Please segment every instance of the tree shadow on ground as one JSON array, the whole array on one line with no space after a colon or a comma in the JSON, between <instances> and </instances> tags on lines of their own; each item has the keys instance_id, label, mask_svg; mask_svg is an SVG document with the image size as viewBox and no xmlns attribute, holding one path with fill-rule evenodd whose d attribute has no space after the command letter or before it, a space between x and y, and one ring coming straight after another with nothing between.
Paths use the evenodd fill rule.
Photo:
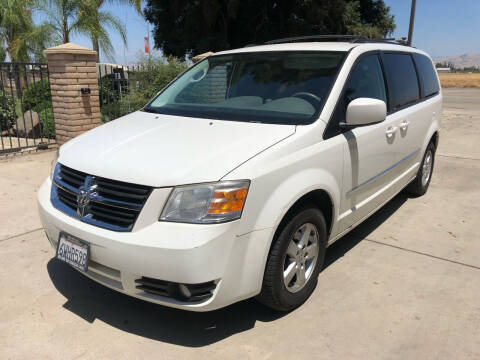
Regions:
<instances>
[{"instance_id":1,"label":"tree shadow on ground","mask_svg":"<svg viewBox=\"0 0 480 360\"><path fill-rule=\"evenodd\" d=\"M191 312L160 306L119 293L97 283L84 276L64 263L53 258L49 262L47 267L50 278L58 291L67 298L64 308L79 316L89 322L93 322L97 319L120 330L155 340L190 347L201 347L224 339L234 334L254 328L256 321L267 322L273 321L287 314L274 311L260 304L253 299L246 300L218 310L204 313ZM325 262L324 271L338 259L347 253L392 215L408 199L402 192L356 229L329 247Z\"/></svg>"}]
</instances>

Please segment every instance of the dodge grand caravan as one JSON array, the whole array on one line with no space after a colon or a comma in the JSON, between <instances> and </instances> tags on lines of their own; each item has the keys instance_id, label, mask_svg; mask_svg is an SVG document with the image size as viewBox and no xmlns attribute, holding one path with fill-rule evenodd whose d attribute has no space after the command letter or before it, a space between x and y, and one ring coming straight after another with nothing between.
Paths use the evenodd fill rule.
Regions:
<instances>
[{"instance_id":1,"label":"dodge grand caravan","mask_svg":"<svg viewBox=\"0 0 480 360\"><path fill-rule=\"evenodd\" d=\"M342 41L323 41L319 39L285 39L267 44L217 53L194 65L165 88L144 108L81 135L61 146L51 174L38 192L39 211L48 238L58 258L97 282L131 296L164 305L194 311L209 311L254 296L268 306L283 311L298 307L312 294L323 265L327 246L347 233L405 188L416 197L425 194L431 180L439 132L442 97L436 72L428 55L414 48L386 41L369 41L353 38Z\"/></svg>"}]
</instances>

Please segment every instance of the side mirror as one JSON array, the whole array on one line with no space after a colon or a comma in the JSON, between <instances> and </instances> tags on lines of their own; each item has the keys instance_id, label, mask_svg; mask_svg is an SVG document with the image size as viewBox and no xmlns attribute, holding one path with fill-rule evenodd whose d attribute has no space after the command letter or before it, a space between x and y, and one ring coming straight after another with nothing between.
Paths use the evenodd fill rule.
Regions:
<instances>
[{"instance_id":1,"label":"side mirror","mask_svg":"<svg viewBox=\"0 0 480 360\"><path fill-rule=\"evenodd\" d=\"M363 126L381 122L385 120L387 111L385 102L381 100L370 98L357 98L349 103L347 107L346 116L346 123L340 125L348 127Z\"/></svg>"}]
</instances>

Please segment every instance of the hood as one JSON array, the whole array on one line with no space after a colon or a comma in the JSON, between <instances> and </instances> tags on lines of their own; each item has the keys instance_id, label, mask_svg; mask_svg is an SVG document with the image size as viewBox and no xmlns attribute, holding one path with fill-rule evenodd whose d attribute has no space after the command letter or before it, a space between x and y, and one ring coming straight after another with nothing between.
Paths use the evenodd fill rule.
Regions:
<instances>
[{"instance_id":1,"label":"hood","mask_svg":"<svg viewBox=\"0 0 480 360\"><path fill-rule=\"evenodd\" d=\"M158 187L214 181L218 181L230 171L267 148L291 135L295 132L295 126L226 121L192 118L155 114L139 111L103 125L81 135L62 146L60 153L59 162L69 167L93 175L121 181Z\"/></svg>"}]
</instances>

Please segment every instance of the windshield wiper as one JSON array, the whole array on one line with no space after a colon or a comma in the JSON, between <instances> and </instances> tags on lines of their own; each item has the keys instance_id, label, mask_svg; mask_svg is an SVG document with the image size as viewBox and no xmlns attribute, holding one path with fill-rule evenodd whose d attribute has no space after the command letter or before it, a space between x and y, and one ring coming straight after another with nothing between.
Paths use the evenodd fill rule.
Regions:
<instances>
[{"instance_id":1,"label":"windshield wiper","mask_svg":"<svg viewBox=\"0 0 480 360\"><path fill-rule=\"evenodd\" d=\"M140 111L142 111L150 113L154 113L158 114L159 112L153 109L154 108L147 107L142 108Z\"/></svg>"}]
</instances>

